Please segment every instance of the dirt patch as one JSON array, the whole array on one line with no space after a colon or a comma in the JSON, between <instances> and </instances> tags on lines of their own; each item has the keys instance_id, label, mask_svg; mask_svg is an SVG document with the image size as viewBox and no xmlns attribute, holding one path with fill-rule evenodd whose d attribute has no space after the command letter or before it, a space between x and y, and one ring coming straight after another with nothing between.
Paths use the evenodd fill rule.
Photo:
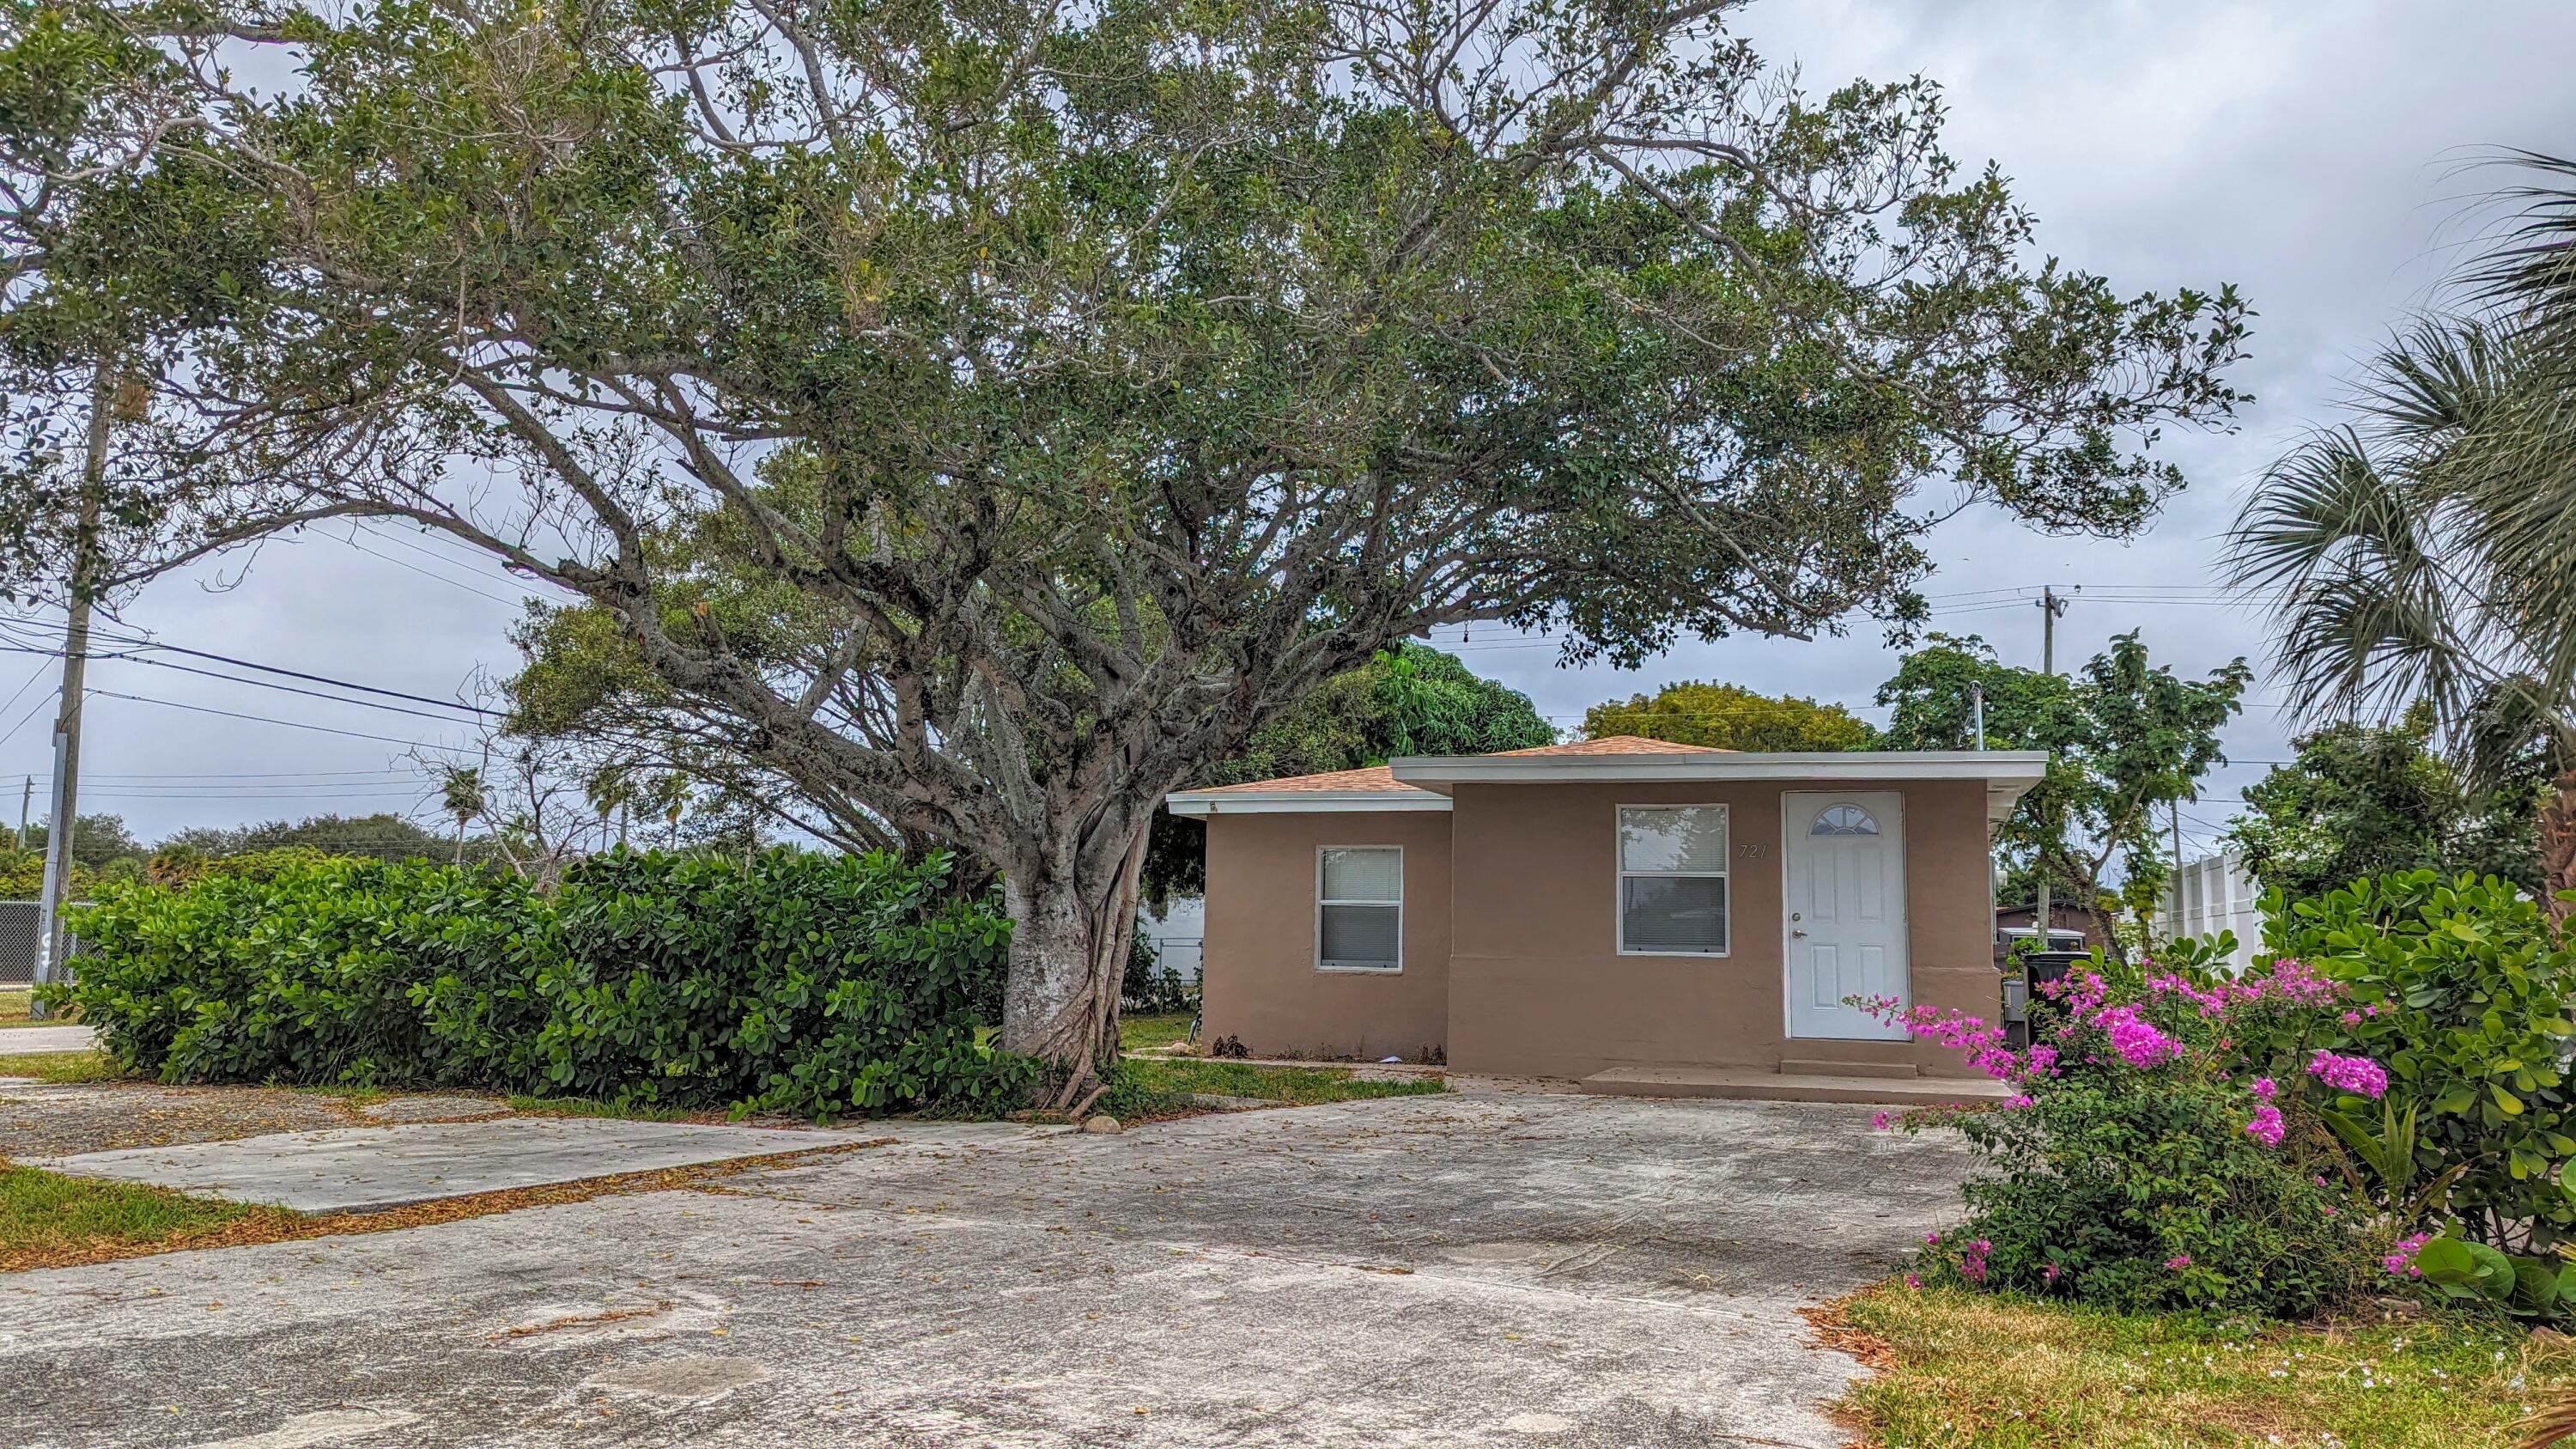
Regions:
<instances>
[{"instance_id":1,"label":"dirt patch","mask_svg":"<svg viewBox=\"0 0 2576 1449\"><path fill-rule=\"evenodd\" d=\"M1899 1361L1893 1346L1887 1340L1852 1323L1845 1317L1846 1307L1855 1295L1847 1295L1828 1304L1797 1308L1797 1312L1814 1331L1809 1341L1817 1347L1843 1353L1875 1372L1883 1372L1896 1366Z\"/></svg>"},{"instance_id":2,"label":"dirt patch","mask_svg":"<svg viewBox=\"0 0 2576 1449\"><path fill-rule=\"evenodd\" d=\"M262 1209L232 1223L154 1243L113 1242L66 1249L0 1254L0 1273L91 1264L176 1251L236 1247L332 1236L371 1234L452 1222L535 1207L578 1202L606 1196L673 1190L725 1191L721 1180L751 1169L790 1167L894 1143L898 1139L881 1138L694 1166L605 1176L557 1184L468 1195L375 1212L304 1215L281 1209Z\"/></svg>"},{"instance_id":3,"label":"dirt patch","mask_svg":"<svg viewBox=\"0 0 2576 1449\"><path fill-rule=\"evenodd\" d=\"M284 1089L245 1087L176 1088L147 1084L56 1086L26 1084L0 1087L0 1138L12 1157L26 1158L237 1139L271 1133L323 1130L360 1125L366 1120L338 1098Z\"/></svg>"}]
</instances>

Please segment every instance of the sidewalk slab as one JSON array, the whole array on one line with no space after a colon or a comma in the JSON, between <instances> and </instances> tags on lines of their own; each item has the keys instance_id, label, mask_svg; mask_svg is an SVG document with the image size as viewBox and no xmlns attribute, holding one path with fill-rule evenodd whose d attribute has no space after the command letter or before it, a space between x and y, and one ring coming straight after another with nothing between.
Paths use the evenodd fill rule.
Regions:
<instances>
[{"instance_id":1,"label":"sidewalk slab","mask_svg":"<svg viewBox=\"0 0 2576 1449\"><path fill-rule=\"evenodd\" d=\"M26 1159L22 1164L74 1175L156 1184L203 1196L278 1204L304 1212L373 1211L451 1197L835 1146L871 1139L865 1131L782 1129L583 1118L520 1117L274 1134L231 1140Z\"/></svg>"},{"instance_id":2,"label":"sidewalk slab","mask_svg":"<svg viewBox=\"0 0 2576 1449\"><path fill-rule=\"evenodd\" d=\"M83 1025L17 1027L0 1029L0 1058L11 1056L83 1051L91 1049L95 1041L94 1028ZM0 1063L0 1075L7 1075L5 1063Z\"/></svg>"}]
</instances>

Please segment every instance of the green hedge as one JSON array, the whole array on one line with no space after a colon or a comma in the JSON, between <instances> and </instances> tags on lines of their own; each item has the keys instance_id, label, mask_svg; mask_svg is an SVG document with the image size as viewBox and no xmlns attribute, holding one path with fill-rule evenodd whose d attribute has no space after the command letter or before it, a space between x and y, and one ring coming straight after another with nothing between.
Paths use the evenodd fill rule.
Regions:
<instances>
[{"instance_id":1,"label":"green hedge","mask_svg":"<svg viewBox=\"0 0 2576 1449\"><path fill-rule=\"evenodd\" d=\"M112 885L72 922L84 945L77 982L52 990L92 1025L119 1065L170 1082L278 1082L474 1088L685 1107L726 1106L820 1116L919 1104L988 1112L1021 1104L1036 1074L1033 1064L978 1047L979 1007L997 996L1007 948L1008 921L945 890L947 863L773 851L752 861L616 851L575 866L550 897L497 870L336 858L288 863L265 875L209 876L181 890Z\"/></svg>"}]
</instances>

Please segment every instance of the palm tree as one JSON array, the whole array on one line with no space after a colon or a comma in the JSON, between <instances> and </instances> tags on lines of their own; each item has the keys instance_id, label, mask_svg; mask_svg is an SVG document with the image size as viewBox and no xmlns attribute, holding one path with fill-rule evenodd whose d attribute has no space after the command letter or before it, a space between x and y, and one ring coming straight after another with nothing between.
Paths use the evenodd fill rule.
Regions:
<instances>
[{"instance_id":1,"label":"palm tree","mask_svg":"<svg viewBox=\"0 0 2576 1449\"><path fill-rule=\"evenodd\" d=\"M486 802L481 769L473 767L450 767L444 773L440 784L444 808L457 822L455 862L461 865L467 828L471 820L484 811Z\"/></svg>"},{"instance_id":2,"label":"palm tree","mask_svg":"<svg viewBox=\"0 0 2576 1449\"><path fill-rule=\"evenodd\" d=\"M2513 152L2524 181L2497 194L2513 217L2457 278L2458 308L2408 325L2368 365L2344 425L2319 431L2272 466L2239 516L2225 561L2232 583L2272 596L2281 676L2294 706L2312 717L2395 716L2418 696L2434 702L2447 748L2475 786L2537 757L2552 785L2541 807L2540 844L2544 893L2561 919L2572 909L2554 894L2576 887L2576 161Z\"/></svg>"}]
</instances>

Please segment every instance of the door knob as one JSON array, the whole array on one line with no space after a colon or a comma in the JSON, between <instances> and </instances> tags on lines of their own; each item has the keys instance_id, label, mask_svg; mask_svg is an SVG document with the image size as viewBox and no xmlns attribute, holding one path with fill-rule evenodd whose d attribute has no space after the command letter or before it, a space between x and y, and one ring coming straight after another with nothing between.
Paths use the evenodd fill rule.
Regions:
<instances>
[{"instance_id":1,"label":"door knob","mask_svg":"<svg viewBox=\"0 0 2576 1449\"><path fill-rule=\"evenodd\" d=\"M1793 938L1803 938L1809 934L1803 930L1793 930L1791 934Z\"/></svg>"}]
</instances>

